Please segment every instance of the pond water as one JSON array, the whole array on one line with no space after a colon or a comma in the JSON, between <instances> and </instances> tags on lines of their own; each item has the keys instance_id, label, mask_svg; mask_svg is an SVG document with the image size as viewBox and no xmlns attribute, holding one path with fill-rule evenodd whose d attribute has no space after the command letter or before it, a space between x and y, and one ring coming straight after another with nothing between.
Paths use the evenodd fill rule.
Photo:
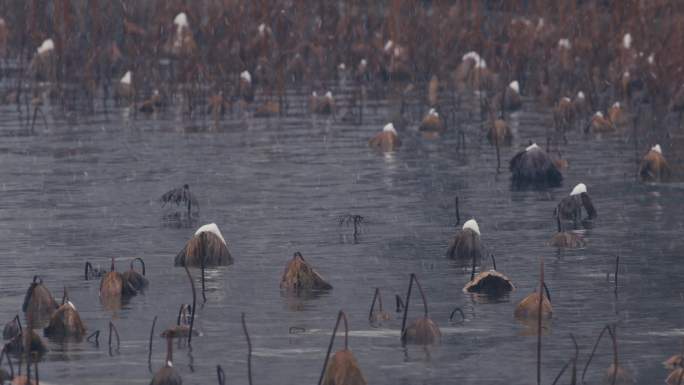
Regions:
<instances>
[{"instance_id":1,"label":"pond water","mask_svg":"<svg viewBox=\"0 0 684 385\"><path fill-rule=\"evenodd\" d=\"M413 122L399 132L404 144L395 154L381 155L369 149L366 141L383 127L397 104L384 95L367 101L362 124L304 113L308 92L292 90L288 98L290 112L286 117L254 118L247 112L231 112L216 126L205 116L185 117L176 103L154 116L135 114L128 108L97 105L94 113L63 113L59 104L44 105L45 123L40 116L31 134L12 105L0 107L0 238L4 249L0 262L0 321L7 322L18 312L32 277L38 273L56 297L66 285L89 331L102 330L100 344L48 342L49 351L40 364L41 381L54 384L148 384L147 343L153 317L159 316L152 358L152 371L164 364L165 343L157 334L174 323L179 305L192 301L185 270L173 267L173 258L199 225L216 221L228 243L235 265L208 270L207 302L198 309L196 327L201 333L190 346L175 344L174 363L186 384L216 384L216 364L223 366L229 383L247 384L247 346L240 323L240 312L245 312L253 347L254 384L297 384L317 382L337 310L344 309L350 320L350 345L369 384L528 384L536 382L536 338L512 317L515 304L536 288L542 256L555 311L549 332L543 338L542 383L550 383L573 352L570 332L580 343L580 370L602 326L617 321L620 361L641 384L662 382L667 375L660 362L682 349L684 284L677 267L682 257L682 183L647 185L636 182L634 146L627 135L598 138L571 131L562 154L569 162L563 186L545 191L511 191L507 160L531 139L545 146L546 128L553 124L548 109L527 98L523 110L509 116L515 132L513 147L503 148L501 173L496 173L496 155L481 129L476 103L464 94L456 125L465 132L466 146L459 148L459 132L453 124L440 139L422 138L417 130L417 113L410 113ZM471 273L444 257L448 242L456 230L453 200L458 195L462 222L472 216L478 220L484 245L497 256L497 268L512 278L518 289L499 301L485 302L461 292ZM553 208L578 182L586 183L599 214L591 229L583 230L588 247L561 253L545 244L555 231ZM121 272L135 255L145 258L150 287L115 312L104 309L98 298L99 281L83 281L84 261L106 267L113 256ZM401 314L394 312L394 294L405 295L410 273L416 273L427 295L431 317L442 327L442 344L431 348L400 345ZM335 287L330 293L304 298L283 295L278 284L285 265L297 250ZM187 182L200 201L200 221L189 228L164 226L159 198L164 192ZM588 383L599 384L613 357L608 339L603 341L587 374ZM382 289L385 308L394 316L379 327L368 324L367 315L375 286ZM355 243L351 228L337 224L344 213L365 217ZM107 349L107 324L112 319L122 336L119 351ZM618 296L606 274L613 271L616 254L621 260ZM455 306L465 311L465 323L447 321ZM421 316L420 299L415 295L409 318ZM336 92L340 105L350 95L341 90Z\"/></svg>"}]
</instances>

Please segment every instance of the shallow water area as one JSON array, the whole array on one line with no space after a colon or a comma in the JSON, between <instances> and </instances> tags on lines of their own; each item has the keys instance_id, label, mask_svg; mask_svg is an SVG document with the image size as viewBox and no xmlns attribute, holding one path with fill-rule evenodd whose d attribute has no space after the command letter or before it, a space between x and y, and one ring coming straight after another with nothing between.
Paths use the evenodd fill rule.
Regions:
<instances>
[{"instance_id":1,"label":"shallow water area","mask_svg":"<svg viewBox=\"0 0 684 385\"><path fill-rule=\"evenodd\" d=\"M368 149L367 140L382 129L395 106L388 96L368 100L362 124L304 113L308 94L298 89L287 93L291 109L285 117L253 118L250 111L228 113L215 127L209 116L185 116L181 102L151 116L96 102L94 112L63 112L58 104L44 105L45 123L39 118L32 133L13 106L0 106L0 154L1 170L0 236L5 250L0 262L0 320L7 323L19 310L32 277L39 274L56 298L66 286L90 333L101 330L100 344L47 342L49 350L40 364L41 379L52 384L143 384L152 377L147 364L148 338L153 317L158 316L152 359L152 372L164 364L165 344L159 333L175 323L179 305L193 300L184 269L173 267L173 258L202 223L217 222L235 260L232 266L207 269L207 302L198 307L195 326L201 334L190 345L175 342L174 363L187 385L216 383L216 364L222 365L230 383L246 383L246 345L239 314L245 312L252 343L254 383L301 384L317 381L338 309L347 311L350 326L349 343L369 384L531 384L536 380L536 340L513 316L515 304L538 287L539 258L543 256L554 313L543 339L542 382L549 384L574 352L570 332L578 339L582 366L604 324L616 321L621 364L633 374L637 383L657 383L667 376L660 362L681 349L684 284L677 269L682 251L682 181L665 184L639 184L635 179L634 146L626 136L591 137L572 130L562 152L569 162L562 186L546 190L512 190L506 162L530 140L545 144L548 111L526 98L523 110L510 116L514 131L513 147L501 147L501 173L496 172L496 152L487 142L471 103L461 104L459 124L434 140L422 137L416 128L425 107L418 100L408 128L398 131L403 143L397 152L384 156ZM498 300L484 300L462 292L471 270L445 258L446 247L456 228L453 201L459 196L461 221L476 217L486 249L496 255L497 269L511 278L517 290ZM145 258L150 287L117 310L105 310L98 297L99 280L83 281L84 261L107 268L112 256L120 272L137 256ZM587 185L599 217L582 233L587 247L560 252L545 245L556 230L552 209L580 181ZM405 296L410 273L416 273L426 293L431 318L442 328L441 344L429 347L400 345L401 313L394 313L394 294ZM281 292L278 284L286 263L297 250L334 288L326 294L298 297ZM188 183L200 202L200 219L191 226L168 226L158 199L164 192ZM587 374L587 383L599 384L612 359L608 339L603 341ZM368 311L375 287L381 287L384 304L393 317L376 328L368 323ZM121 334L121 347L110 352L107 346L108 323L111 319ZM347 213L364 216L358 236L338 219ZM414 291L408 321L422 316L420 297ZM613 284L614 258L621 255L617 296ZM456 306L462 308L466 319L447 320ZM343 101L351 91L342 88L334 94ZM465 132L465 147L459 147L459 128ZM200 269L190 269L198 286ZM344 346L339 333L336 348Z\"/></svg>"}]
</instances>

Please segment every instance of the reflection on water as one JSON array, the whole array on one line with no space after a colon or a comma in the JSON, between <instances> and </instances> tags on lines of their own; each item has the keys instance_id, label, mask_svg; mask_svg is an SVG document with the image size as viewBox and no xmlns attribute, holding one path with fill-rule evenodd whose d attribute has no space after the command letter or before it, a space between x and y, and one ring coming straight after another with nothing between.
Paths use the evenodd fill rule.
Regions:
<instances>
[{"instance_id":1,"label":"reflection on water","mask_svg":"<svg viewBox=\"0 0 684 385\"><path fill-rule=\"evenodd\" d=\"M417 130L419 115L399 132L403 144L395 153L380 155L367 148L367 140L384 126L392 112L384 98L364 113L363 124L293 112L284 118L252 118L248 111L236 112L215 124L201 116L191 120L173 108L147 118L124 107L65 117L58 105L42 106L48 128L39 122L32 134L26 133L13 106L0 106L0 150L3 200L0 204L0 232L4 253L0 261L0 321L9 321L20 309L27 282L38 273L53 293L66 285L90 334L114 319L122 337L119 353L109 356L104 332L99 344L47 341L49 350L40 366L41 378L53 384L148 383L150 376L147 365L149 328L155 315L162 326L174 325L179 305L193 299L184 270L173 266L173 258L200 224L216 222L229 243L236 264L206 271L207 302L198 308L196 328L202 333L191 344L178 344L173 359L187 384L215 383L215 366L220 363L233 382L244 382L246 345L240 324L240 312L247 312L254 351L255 383L299 384L316 382L337 310L344 309L350 320L350 344L369 383L382 384L506 383L527 385L535 380L536 340L512 317L515 304L536 287L539 256L546 259L546 279L553 291L553 321L544 331L542 381L549 383L573 351L567 334L574 333L585 358L597 332L608 322L618 322L621 362L644 384L664 379L660 362L680 349L684 285L676 266L681 265L682 221L681 189L666 185L637 185L632 179L634 165L615 154L631 154L633 144L621 137L589 138L574 130L567 133L569 144L561 150L570 163L561 188L511 191L506 161L531 139L543 144L548 118L528 104L511 118L515 134L513 147L501 149L502 171L496 174L496 153L482 135L477 112L460 110L458 131L452 126L438 138L424 139ZM461 292L470 275L469 263L461 267L443 257L455 227L453 199L460 197L461 218L475 217L482 228L482 241L497 257L498 267L513 279L518 290L495 300ZM419 274L429 302L432 318L442 327L442 343L427 350L417 347L402 348L398 337L402 314L394 313L378 327L367 322L374 287L381 287L388 301L396 293L405 295L409 273ZM150 288L109 311L99 300L99 280L83 281L83 261L106 267L110 257L127 258L133 254L145 258ZM557 228L551 214L558 200L579 181L587 184L600 216L581 230L588 247L558 252L545 244ZM295 296L280 291L278 283L289 255L298 250L312 257L317 270L335 287L328 294ZM202 207L200 218L185 224L182 217L166 217L157 200L164 191L190 183ZM365 219L356 238L351 227L339 225L340 213L353 213ZM619 296L604 275L614 270L614 255L620 254ZM609 345L599 347L593 366L606 369L611 361ZM155 338L151 369L163 365L165 347ZM466 315L464 322L448 322L453 308L460 307ZM597 383L604 371L595 370L587 374L589 383ZM409 320L420 316L419 306L411 309ZM306 106L307 95L301 94L298 102ZM192 270L199 287L200 270Z\"/></svg>"}]
</instances>

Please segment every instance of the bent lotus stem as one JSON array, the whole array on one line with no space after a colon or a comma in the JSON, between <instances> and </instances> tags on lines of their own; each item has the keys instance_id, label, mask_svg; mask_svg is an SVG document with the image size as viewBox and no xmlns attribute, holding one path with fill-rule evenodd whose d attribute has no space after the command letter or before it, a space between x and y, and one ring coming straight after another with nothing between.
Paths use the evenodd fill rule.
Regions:
<instances>
[{"instance_id":1,"label":"bent lotus stem","mask_svg":"<svg viewBox=\"0 0 684 385\"><path fill-rule=\"evenodd\" d=\"M577 342L573 334L571 332L570 334L570 338L571 338L574 345L575 350L575 354L572 361L572 370L571 385L576 385L577 381L577 363L579 356L579 347Z\"/></svg>"},{"instance_id":2,"label":"bent lotus stem","mask_svg":"<svg viewBox=\"0 0 684 385\"><path fill-rule=\"evenodd\" d=\"M10 377L13 378L14 376L14 372L13 365L11 361L11 357L7 353L7 344L4 344L0 352L0 366L2 365L2 361L4 357L7 357L8 365L10 369Z\"/></svg>"},{"instance_id":3,"label":"bent lotus stem","mask_svg":"<svg viewBox=\"0 0 684 385\"><path fill-rule=\"evenodd\" d=\"M167 339L167 348L166 361L164 366L167 367L173 362L173 345L172 340L174 339L170 336L168 336Z\"/></svg>"},{"instance_id":4,"label":"bent lotus stem","mask_svg":"<svg viewBox=\"0 0 684 385\"><path fill-rule=\"evenodd\" d=\"M615 276L614 289L615 293L617 293L618 287L618 278L619 266L620 256L618 255L616 256L615 265Z\"/></svg>"},{"instance_id":5,"label":"bent lotus stem","mask_svg":"<svg viewBox=\"0 0 684 385\"><path fill-rule=\"evenodd\" d=\"M185 304L181 304L178 314L177 319L177 326L180 326L182 321L187 318L187 311L191 311L191 309L189 309L190 305Z\"/></svg>"},{"instance_id":6,"label":"bent lotus stem","mask_svg":"<svg viewBox=\"0 0 684 385\"><path fill-rule=\"evenodd\" d=\"M95 338L95 342L96 346L99 346L99 342L100 330L97 330L94 332L85 339L89 342L92 342L93 337Z\"/></svg>"},{"instance_id":7,"label":"bent lotus stem","mask_svg":"<svg viewBox=\"0 0 684 385\"><path fill-rule=\"evenodd\" d=\"M222 369L221 365L217 365L216 369L217 373L218 383L220 385L225 385L225 379L226 379L224 370Z\"/></svg>"},{"instance_id":8,"label":"bent lotus stem","mask_svg":"<svg viewBox=\"0 0 684 385\"><path fill-rule=\"evenodd\" d=\"M18 326L20 334L23 334L23 330L22 325L20 319L21 318L17 315L15 315L15 318L14 318Z\"/></svg>"},{"instance_id":9,"label":"bent lotus stem","mask_svg":"<svg viewBox=\"0 0 684 385\"><path fill-rule=\"evenodd\" d=\"M37 359L34 363L35 378L36 384L37 385L41 384L40 383L39 380L38 365L38 361Z\"/></svg>"},{"instance_id":10,"label":"bent lotus stem","mask_svg":"<svg viewBox=\"0 0 684 385\"><path fill-rule=\"evenodd\" d=\"M609 327L608 331L612 341L613 353L613 369L614 367L612 382L611 380L611 385L615 385L616 383L618 371L618 356L617 337L616 332L617 334L617 325L613 325L612 329Z\"/></svg>"},{"instance_id":11,"label":"bent lotus stem","mask_svg":"<svg viewBox=\"0 0 684 385\"><path fill-rule=\"evenodd\" d=\"M241 315L241 320L242 326L246 339L248 347L247 363L248 375L248 381L249 385L252 385L252 370L251 366L252 348L251 341L247 328L244 311Z\"/></svg>"},{"instance_id":12,"label":"bent lotus stem","mask_svg":"<svg viewBox=\"0 0 684 385\"><path fill-rule=\"evenodd\" d=\"M543 257L540 260L540 272L538 312L537 327L537 385L541 385L541 369L542 347L542 313L543 295L543 291L545 286L544 281L544 262Z\"/></svg>"},{"instance_id":13,"label":"bent lotus stem","mask_svg":"<svg viewBox=\"0 0 684 385\"><path fill-rule=\"evenodd\" d=\"M450 314L449 319L449 321L453 321L453 319L456 313L459 313L461 316L462 317L462 321L460 322L464 322L466 318L464 313L460 307L456 307Z\"/></svg>"},{"instance_id":14,"label":"bent lotus stem","mask_svg":"<svg viewBox=\"0 0 684 385\"><path fill-rule=\"evenodd\" d=\"M568 360L559 372L552 383L552 385L556 385L559 379L561 378L564 373L568 368L573 361L573 359L569 359L571 360Z\"/></svg>"},{"instance_id":15,"label":"bent lotus stem","mask_svg":"<svg viewBox=\"0 0 684 385\"><path fill-rule=\"evenodd\" d=\"M61 304L64 305L68 300L68 295L66 286L64 286L63 289L63 295Z\"/></svg>"},{"instance_id":16,"label":"bent lotus stem","mask_svg":"<svg viewBox=\"0 0 684 385\"><path fill-rule=\"evenodd\" d=\"M457 195L454 199L455 203L456 224L457 225L461 224L460 223L460 218L459 203L459 199Z\"/></svg>"},{"instance_id":17,"label":"bent lotus stem","mask_svg":"<svg viewBox=\"0 0 684 385\"><path fill-rule=\"evenodd\" d=\"M379 288L376 288L375 291L369 313L369 321L372 321L372 317L374 312L374 308L377 300L379 306L379 310L381 313L383 309L382 305L382 301Z\"/></svg>"},{"instance_id":18,"label":"bent lotus stem","mask_svg":"<svg viewBox=\"0 0 684 385\"><path fill-rule=\"evenodd\" d=\"M94 270L92 264L88 261L85 262L85 266L84 277L87 282L89 279L89 272L93 273L94 275Z\"/></svg>"},{"instance_id":19,"label":"bent lotus stem","mask_svg":"<svg viewBox=\"0 0 684 385\"><path fill-rule=\"evenodd\" d=\"M402 342L405 342L406 336L405 337L406 327L407 315L409 307L410 298L413 284L414 281L418 288L421 295L424 307L424 317L428 319L428 307L426 298L423 290L421 286L414 273L412 273L410 277L409 287L408 288L405 306L404 307L404 313L402 321L401 336Z\"/></svg>"},{"instance_id":20,"label":"bent lotus stem","mask_svg":"<svg viewBox=\"0 0 684 385\"><path fill-rule=\"evenodd\" d=\"M321 385L327 368L327 366L334 343L337 332L340 322L340 320L344 320L345 332L344 346L344 350L348 350L348 322L347 317L344 311L340 310L336 321L327 351L320 377L317 385Z\"/></svg>"},{"instance_id":21,"label":"bent lotus stem","mask_svg":"<svg viewBox=\"0 0 684 385\"><path fill-rule=\"evenodd\" d=\"M397 294L395 294L396 310L397 313L402 311L402 310L405 306L405 305L401 297Z\"/></svg>"},{"instance_id":22,"label":"bent lotus stem","mask_svg":"<svg viewBox=\"0 0 684 385\"><path fill-rule=\"evenodd\" d=\"M108 344L111 351L112 343L112 331L114 331L115 337L116 335L117 345L117 351L120 347L120 338L119 333L115 325L110 320L109 325L109 333Z\"/></svg>"},{"instance_id":23,"label":"bent lotus stem","mask_svg":"<svg viewBox=\"0 0 684 385\"><path fill-rule=\"evenodd\" d=\"M493 270L497 270L495 257L493 253L491 253L490 256L492 261L493 269Z\"/></svg>"},{"instance_id":24,"label":"bent lotus stem","mask_svg":"<svg viewBox=\"0 0 684 385\"><path fill-rule=\"evenodd\" d=\"M139 261L141 265L142 269L142 275L145 276L146 274L146 268L144 260L140 257L135 257L130 263L130 267L133 271L134 267L134 263L137 261Z\"/></svg>"},{"instance_id":25,"label":"bent lotus stem","mask_svg":"<svg viewBox=\"0 0 684 385\"><path fill-rule=\"evenodd\" d=\"M476 264L476 255L475 253L471 253L473 254L472 262L472 266L471 271L470 281L474 281L473 280L475 276Z\"/></svg>"},{"instance_id":26,"label":"bent lotus stem","mask_svg":"<svg viewBox=\"0 0 684 385\"><path fill-rule=\"evenodd\" d=\"M148 348L148 368L151 372L151 360L153 343L153 339L154 331L158 317L158 316L155 315L151 328L150 332Z\"/></svg>"},{"instance_id":27,"label":"bent lotus stem","mask_svg":"<svg viewBox=\"0 0 684 385\"><path fill-rule=\"evenodd\" d=\"M548 300L551 301L550 292L548 288L548 287L544 281L543 284L544 292Z\"/></svg>"},{"instance_id":28,"label":"bent lotus stem","mask_svg":"<svg viewBox=\"0 0 684 385\"><path fill-rule=\"evenodd\" d=\"M602 337L607 330L612 334L611 327L610 325L606 325L601 331L596 341L588 360L584 368L582 373L581 382L584 383L584 378L595 353L595 352Z\"/></svg>"},{"instance_id":29,"label":"bent lotus stem","mask_svg":"<svg viewBox=\"0 0 684 385\"><path fill-rule=\"evenodd\" d=\"M196 303L196 291L194 281L187 266L187 264L183 264L187 275L190 282L192 291L193 299L191 313L191 317L189 330L188 337L188 344L192 343L191 342L194 323Z\"/></svg>"}]
</instances>

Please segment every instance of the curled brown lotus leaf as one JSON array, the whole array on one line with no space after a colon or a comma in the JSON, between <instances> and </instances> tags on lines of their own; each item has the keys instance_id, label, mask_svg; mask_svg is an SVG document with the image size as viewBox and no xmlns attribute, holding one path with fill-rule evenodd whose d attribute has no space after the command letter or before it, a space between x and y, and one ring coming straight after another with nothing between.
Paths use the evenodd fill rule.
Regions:
<instances>
[{"instance_id":1,"label":"curled brown lotus leaf","mask_svg":"<svg viewBox=\"0 0 684 385\"><path fill-rule=\"evenodd\" d=\"M429 318L423 317L418 319L407 327L405 331L405 342L421 345L426 345L439 344L441 337L441 332L437 324Z\"/></svg>"},{"instance_id":2,"label":"curled brown lotus leaf","mask_svg":"<svg viewBox=\"0 0 684 385\"><path fill-rule=\"evenodd\" d=\"M176 255L174 264L177 266L182 266L186 264L190 267L201 267L202 259L201 257L204 253L204 263L205 267L225 266L233 263L233 259L226 244L216 235L210 232L205 231L192 237L186 244L184 248Z\"/></svg>"},{"instance_id":3,"label":"curled brown lotus leaf","mask_svg":"<svg viewBox=\"0 0 684 385\"><path fill-rule=\"evenodd\" d=\"M323 279L303 258L300 253L296 253L294 257L287 264L281 280L280 286L281 288L295 291L304 290L327 290L332 289L332 286Z\"/></svg>"},{"instance_id":4,"label":"curled brown lotus leaf","mask_svg":"<svg viewBox=\"0 0 684 385\"><path fill-rule=\"evenodd\" d=\"M81 338L85 335L86 331L85 327L80 317L79 313L75 310L71 304L67 303L60 306L56 312L53 315L48 326L44 331L46 336L55 337L68 337Z\"/></svg>"},{"instance_id":5,"label":"curled brown lotus leaf","mask_svg":"<svg viewBox=\"0 0 684 385\"><path fill-rule=\"evenodd\" d=\"M479 272L473 279L464 286L463 291L473 293L489 293L496 294L513 291L515 288L510 279L503 274L495 270Z\"/></svg>"},{"instance_id":6,"label":"curled brown lotus leaf","mask_svg":"<svg viewBox=\"0 0 684 385\"><path fill-rule=\"evenodd\" d=\"M335 353L328 364L322 384L325 385L366 385L367 383L352 352L347 349L342 349Z\"/></svg>"},{"instance_id":7,"label":"curled brown lotus leaf","mask_svg":"<svg viewBox=\"0 0 684 385\"><path fill-rule=\"evenodd\" d=\"M515 318L523 320L528 319L535 319L538 317L539 307L539 293L535 292L529 295L519 302L515 309L514 314ZM546 296L544 296L542 302L542 317L547 319L552 317L552 307L550 302Z\"/></svg>"}]
</instances>

